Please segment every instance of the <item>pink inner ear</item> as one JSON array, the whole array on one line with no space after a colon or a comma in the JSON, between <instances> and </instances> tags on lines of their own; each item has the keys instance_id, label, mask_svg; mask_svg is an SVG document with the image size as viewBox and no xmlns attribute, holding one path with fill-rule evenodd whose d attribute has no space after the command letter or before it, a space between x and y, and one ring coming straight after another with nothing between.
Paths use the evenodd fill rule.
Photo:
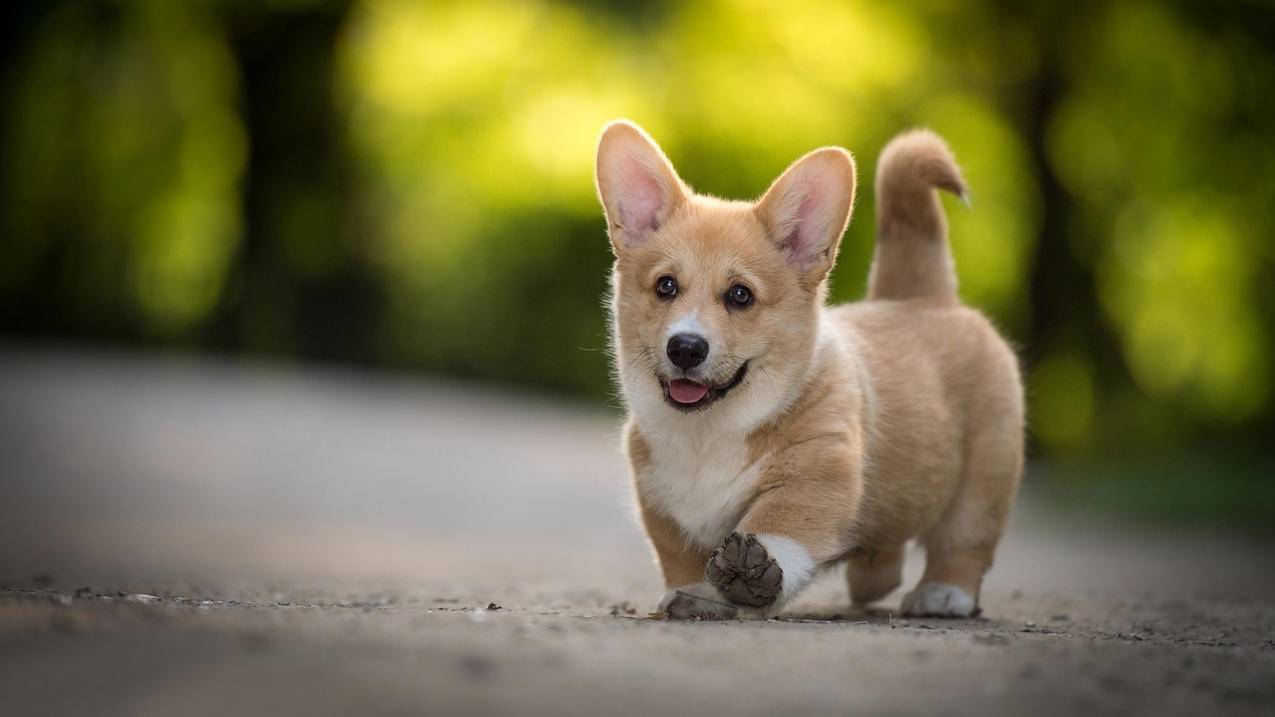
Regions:
<instances>
[{"instance_id":1,"label":"pink inner ear","mask_svg":"<svg viewBox=\"0 0 1275 717\"><path fill-rule=\"evenodd\" d=\"M785 204L790 203L794 195L800 197L795 208L790 211L786 224L787 233L781 244L788 250L791 262L803 268L813 262L823 252L824 236L826 232L828 206L825 200L826 194L821 186L814 182L806 181L795 184L790 190L789 196L785 198Z\"/></svg>"},{"instance_id":2,"label":"pink inner ear","mask_svg":"<svg viewBox=\"0 0 1275 717\"><path fill-rule=\"evenodd\" d=\"M616 202L621 227L631 235L631 239L640 240L658 228L668 204L669 190L664 184L658 167L653 167L648 158L634 152L625 152L618 174L619 185Z\"/></svg>"},{"instance_id":3,"label":"pink inner ear","mask_svg":"<svg viewBox=\"0 0 1275 717\"><path fill-rule=\"evenodd\" d=\"M645 235L657 229L666 200L659 180L652 176L647 168L639 161L629 164L618 204L621 226L626 230L634 233L635 237Z\"/></svg>"}]
</instances>

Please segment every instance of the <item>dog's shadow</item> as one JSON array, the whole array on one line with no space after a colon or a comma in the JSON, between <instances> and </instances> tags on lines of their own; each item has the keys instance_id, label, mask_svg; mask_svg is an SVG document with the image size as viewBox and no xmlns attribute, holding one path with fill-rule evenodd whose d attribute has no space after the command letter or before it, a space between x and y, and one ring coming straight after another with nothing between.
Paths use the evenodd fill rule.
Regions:
<instances>
[{"instance_id":1,"label":"dog's shadow","mask_svg":"<svg viewBox=\"0 0 1275 717\"><path fill-rule=\"evenodd\" d=\"M776 619L781 622L796 623L841 624L924 629L976 629L994 627L998 623L981 615L968 618L901 617L897 609L885 606L864 607L840 605L812 605L782 612Z\"/></svg>"},{"instance_id":2,"label":"dog's shadow","mask_svg":"<svg viewBox=\"0 0 1275 717\"><path fill-rule=\"evenodd\" d=\"M805 605L781 612L777 619L786 622L854 623L863 623L875 625L887 625L900 619L897 611L884 607L863 607L829 604L831 605Z\"/></svg>"}]
</instances>

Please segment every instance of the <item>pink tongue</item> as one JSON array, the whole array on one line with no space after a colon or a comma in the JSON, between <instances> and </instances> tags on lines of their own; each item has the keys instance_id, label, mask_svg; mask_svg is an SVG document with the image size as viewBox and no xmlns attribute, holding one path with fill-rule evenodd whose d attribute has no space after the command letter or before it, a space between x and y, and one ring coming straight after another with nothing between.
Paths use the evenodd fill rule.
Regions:
<instances>
[{"instance_id":1,"label":"pink tongue","mask_svg":"<svg viewBox=\"0 0 1275 717\"><path fill-rule=\"evenodd\" d=\"M669 385L669 393L672 399L677 402L683 404L692 404L698 402L707 394L708 390L706 386L691 381L683 380L672 380Z\"/></svg>"}]
</instances>

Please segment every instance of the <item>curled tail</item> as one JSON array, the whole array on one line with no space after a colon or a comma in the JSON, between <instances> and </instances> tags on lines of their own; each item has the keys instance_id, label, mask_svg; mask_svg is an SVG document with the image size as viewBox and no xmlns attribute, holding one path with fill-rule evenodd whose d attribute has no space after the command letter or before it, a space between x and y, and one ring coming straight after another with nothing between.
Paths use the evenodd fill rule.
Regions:
<instances>
[{"instance_id":1,"label":"curled tail","mask_svg":"<svg viewBox=\"0 0 1275 717\"><path fill-rule=\"evenodd\" d=\"M934 298L956 300L957 282L949 245L944 210L935 189L942 188L967 201L967 191L952 154L943 140L930 130L913 130L895 137L883 150L878 163L876 187L877 236L868 289L868 299L897 299Z\"/></svg>"}]
</instances>

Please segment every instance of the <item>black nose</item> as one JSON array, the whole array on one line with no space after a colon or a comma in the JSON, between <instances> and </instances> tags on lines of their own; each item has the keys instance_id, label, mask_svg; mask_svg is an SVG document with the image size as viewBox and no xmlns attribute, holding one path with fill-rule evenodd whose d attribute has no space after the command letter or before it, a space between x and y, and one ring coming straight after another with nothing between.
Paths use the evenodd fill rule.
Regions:
<instances>
[{"instance_id":1,"label":"black nose","mask_svg":"<svg viewBox=\"0 0 1275 717\"><path fill-rule=\"evenodd\" d=\"M670 360L677 366L683 369L689 369L697 366L703 362L709 353L709 344L704 338L696 334L684 333L679 333L670 338L666 348L666 352Z\"/></svg>"}]
</instances>

